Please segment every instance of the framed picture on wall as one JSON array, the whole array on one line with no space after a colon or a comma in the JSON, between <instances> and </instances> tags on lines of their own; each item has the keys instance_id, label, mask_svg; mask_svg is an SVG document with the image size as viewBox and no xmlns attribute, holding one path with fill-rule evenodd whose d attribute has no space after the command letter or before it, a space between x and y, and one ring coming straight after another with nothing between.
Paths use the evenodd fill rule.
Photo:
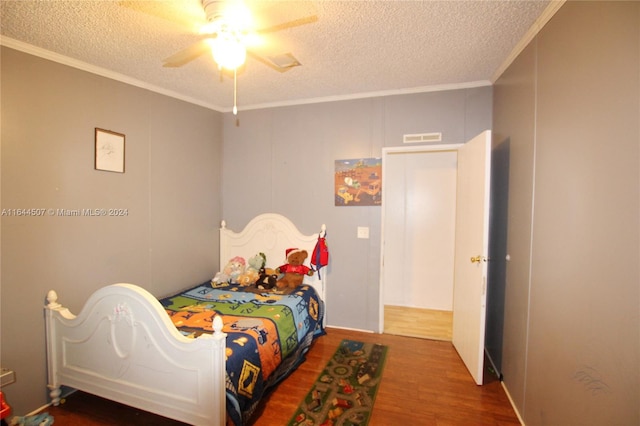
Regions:
<instances>
[{"instance_id":1,"label":"framed picture on wall","mask_svg":"<svg viewBox=\"0 0 640 426\"><path fill-rule=\"evenodd\" d=\"M124 173L125 169L125 135L108 130L95 128L95 169L105 171Z\"/></svg>"},{"instance_id":2,"label":"framed picture on wall","mask_svg":"<svg viewBox=\"0 0 640 426\"><path fill-rule=\"evenodd\" d=\"M334 191L335 206L374 206L381 205L381 177L382 169L381 158L365 158L363 159L355 159L335 160L335 168Z\"/></svg>"}]
</instances>

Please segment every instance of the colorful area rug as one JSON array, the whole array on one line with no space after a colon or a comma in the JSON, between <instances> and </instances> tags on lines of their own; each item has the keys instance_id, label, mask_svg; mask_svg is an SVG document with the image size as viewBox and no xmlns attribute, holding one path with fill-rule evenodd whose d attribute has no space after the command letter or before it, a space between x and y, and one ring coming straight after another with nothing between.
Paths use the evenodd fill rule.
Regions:
<instances>
[{"instance_id":1,"label":"colorful area rug","mask_svg":"<svg viewBox=\"0 0 640 426\"><path fill-rule=\"evenodd\" d=\"M383 345L347 340L343 340L310 391L289 422L287 426L328 426L332 425L355 426L364 426L368 424L378 388L380 384L388 347Z\"/></svg>"}]
</instances>

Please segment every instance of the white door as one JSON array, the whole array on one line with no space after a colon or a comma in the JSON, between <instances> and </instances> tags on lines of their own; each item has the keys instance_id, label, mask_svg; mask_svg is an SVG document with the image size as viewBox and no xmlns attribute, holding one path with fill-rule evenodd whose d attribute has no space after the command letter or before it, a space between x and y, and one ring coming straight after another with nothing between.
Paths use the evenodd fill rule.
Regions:
<instances>
[{"instance_id":1,"label":"white door","mask_svg":"<svg viewBox=\"0 0 640 426\"><path fill-rule=\"evenodd\" d=\"M453 319L453 343L463 361L478 385L482 384L483 377L486 306L486 290L488 243L491 131L485 131L460 147L458 151L458 164L456 226L454 270Z\"/></svg>"}]
</instances>

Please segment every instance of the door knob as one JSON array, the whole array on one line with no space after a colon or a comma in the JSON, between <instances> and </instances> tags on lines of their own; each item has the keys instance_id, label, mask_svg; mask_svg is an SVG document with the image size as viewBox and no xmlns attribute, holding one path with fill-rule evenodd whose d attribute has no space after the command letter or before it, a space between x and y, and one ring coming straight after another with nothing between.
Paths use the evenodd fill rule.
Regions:
<instances>
[{"instance_id":1,"label":"door knob","mask_svg":"<svg viewBox=\"0 0 640 426\"><path fill-rule=\"evenodd\" d=\"M471 263L479 263L483 261L486 261L486 258L482 257L483 256L477 255L479 256L471 257Z\"/></svg>"}]
</instances>

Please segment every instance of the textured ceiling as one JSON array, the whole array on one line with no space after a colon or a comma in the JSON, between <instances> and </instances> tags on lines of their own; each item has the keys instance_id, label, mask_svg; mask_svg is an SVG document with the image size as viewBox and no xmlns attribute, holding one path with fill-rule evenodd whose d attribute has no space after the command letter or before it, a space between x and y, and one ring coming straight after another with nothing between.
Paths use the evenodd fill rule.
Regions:
<instances>
[{"instance_id":1,"label":"textured ceiling","mask_svg":"<svg viewBox=\"0 0 640 426\"><path fill-rule=\"evenodd\" d=\"M238 76L238 104L240 109L399 93L417 92L449 87L465 87L489 84L524 38L532 34L555 4L546 0L456 1L254 1L250 3L258 21L263 17L265 26L312 14L319 18L316 22L269 34L259 51L266 54L293 53L302 65L282 74L251 58ZM2 44L146 87L221 111L228 111L233 104L233 80L227 77L221 79L216 65L209 55L205 55L179 68L164 68L162 60L200 39L192 29L192 21L204 18L200 0L178 0L149 2L123 1L62 1L2 0L0 14Z\"/></svg>"}]
</instances>

